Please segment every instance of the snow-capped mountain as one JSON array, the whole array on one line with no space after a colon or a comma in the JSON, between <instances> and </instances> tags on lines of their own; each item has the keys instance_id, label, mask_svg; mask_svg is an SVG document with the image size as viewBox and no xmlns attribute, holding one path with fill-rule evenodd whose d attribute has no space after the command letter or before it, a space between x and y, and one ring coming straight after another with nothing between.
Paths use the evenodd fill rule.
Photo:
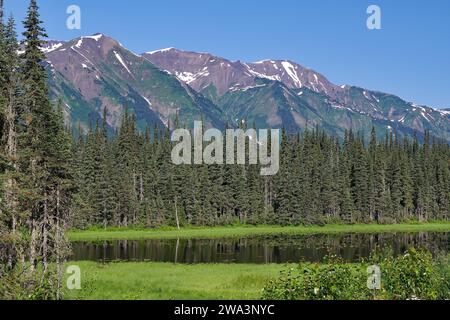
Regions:
<instances>
[{"instance_id":1,"label":"snow-capped mountain","mask_svg":"<svg viewBox=\"0 0 450 320\"><path fill-rule=\"evenodd\" d=\"M248 68L239 62L234 62L205 53L186 52L171 48L145 53L142 56L159 68L167 71L199 92L204 91L208 86L213 85L219 96L229 91L232 86L236 84L241 84L242 86L251 85L254 81L254 76L249 72Z\"/></svg>"},{"instance_id":2,"label":"snow-capped mountain","mask_svg":"<svg viewBox=\"0 0 450 320\"><path fill-rule=\"evenodd\" d=\"M52 97L56 99L62 99L66 109L67 117L74 125L80 123L84 129L101 117L105 108L109 126L113 129L119 125L121 117L126 109L136 115L139 127L143 129L148 126L167 126L170 120L177 114L186 121L195 119L201 113L208 124L220 127L224 126L222 111L214 104L174 77L158 69L147 60L123 47L119 42L102 34L98 34L91 36L82 37L64 43L49 45L47 51L47 67Z\"/></svg>"},{"instance_id":3,"label":"snow-capped mountain","mask_svg":"<svg viewBox=\"0 0 450 320\"><path fill-rule=\"evenodd\" d=\"M449 139L449 113L424 106L418 106L393 95L347 85L339 86L332 83L320 73L288 60L265 60L251 63L235 62L206 53L189 52L169 48L146 53L142 55L160 69L165 70L212 100L233 118L248 118L257 122L261 125L288 127L297 130L306 126L322 126L342 135L345 129L362 130L375 126L383 133L394 130L410 136L416 129L419 135L427 129L439 136ZM274 90L273 82L278 82L284 87L277 96L267 94L266 90ZM313 114L303 115L309 109ZM282 105L289 105L285 111ZM267 113L266 120L260 121ZM287 98L295 95L296 99ZM266 108L272 104L272 108Z\"/></svg>"},{"instance_id":4,"label":"snow-capped mountain","mask_svg":"<svg viewBox=\"0 0 450 320\"><path fill-rule=\"evenodd\" d=\"M316 92L326 94L330 96L335 96L337 92L341 91L339 87L332 84L322 75L312 70L305 68L300 65L290 61L268 60L252 63L245 63L238 61L232 61L206 53L189 52L178 50L174 48L168 48L160 50L144 53L143 56L159 68L169 72L188 84L196 90L201 92L210 85L214 85L219 96L227 92L232 88L244 88L254 84L255 80L259 78L282 82L290 88L298 89L305 87Z\"/></svg>"},{"instance_id":5,"label":"snow-capped mountain","mask_svg":"<svg viewBox=\"0 0 450 320\"><path fill-rule=\"evenodd\" d=\"M61 98L66 108L67 117L73 124L80 123L85 127L103 115L103 109L107 109L107 121L111 128L116 128L126 107L136 115L140 128L155 124L165 126L179 114L180 120L188 125L195 119L202 119L211 126L224 127L227 123L233 125L243 119L260 127L285 128L292 132L318 126L329 132L342 136L347 129L368 133L372 126L376 127L381 136L390 131L410 136L416 131L419 137L427 130L436 136L450 141L450 111L415 105L394 95L369 90L352 86L336 86L319 73L288 60L267 60L250 63L229 60L206 53L188 52L170 48L145 53L138 55L125 48L117 41L102 34L98 34L64 42L50 41L43 49L47 56L47 64L52 95L54 99Z\"/></svg>"}]
</instances>

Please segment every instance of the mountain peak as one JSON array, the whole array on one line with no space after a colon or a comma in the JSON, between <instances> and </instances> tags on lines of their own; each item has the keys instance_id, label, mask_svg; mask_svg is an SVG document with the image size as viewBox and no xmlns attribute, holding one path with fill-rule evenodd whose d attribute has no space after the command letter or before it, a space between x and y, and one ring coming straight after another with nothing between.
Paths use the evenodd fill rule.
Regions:
<instances>
[{"instance_id":1,"label":"mountain peak","mask_svg":"<svg viewBox=\"0 0 450 320\"><path fill-rule=\"evenodd\" d=\"M253 63L246 64L252 74L258 77L265 78L272 80L280 81L284 83L289 87L295 89L299 89L305 87L318 93L322 93L334 98L341 88L333 84L323 75L311 69L302 66L290 60L267 60L258 61Z\"/></svg>"},{"instance_id":2,"label":"mountain peak","mask_svg":"<svg viewBox=\"0 0 450 320\"><path fill-rule=\"evenodd\" d=\"M83 36L72 40L72 42L76 42L75 47L79 48L85 44L86 42L101 43L105 41L111 42L118 43L116 40L101 33L97 33L90 36Z\"/></svg>"},{"instance_id":3,"label":"mountain peak","mask_svg":"<svg viewBox=\"0 0 450 320\"><path fill-rule=\"evenodd\" d=\"M321 74L289 60L281 60L267 59L251 63L244 63L239 61L233 62L221 57L215 56L208 53L203 53L183 51L172 48L167 48L145 53L143 56L160 69L166 70L175 75L182 81L187 83L196 90L200 92L212 85L214 86L218 96L223 95L232 88L245 87L251 86L255 84L255 79L259 78L282 82L290 88L295 89L299 89L305 87L319 93L327 95L334 98L342 89L329 81Z\"/></svg>"},{"instance_id":4,"label":"mountain peak","mask_svg":"<svg viewBox=\"0 0 450 320\"><path fill-rule=\"evenodd\" d=\"M53 55L58 54L63 54L64 56L66 50L73 52L80 56L85 60L91 60L86 57L93 56L93 60L102 59L108 56L109 52L120 51L126 51L136 56L141 57L132 52L125 47L118 41L113 38L102 33L97 33L87 36L83 36L79 37L67 42L63 42L58 44L54 44L54 46L50 48L52 49L45 52Z\"/></svg>"}]
</instances>

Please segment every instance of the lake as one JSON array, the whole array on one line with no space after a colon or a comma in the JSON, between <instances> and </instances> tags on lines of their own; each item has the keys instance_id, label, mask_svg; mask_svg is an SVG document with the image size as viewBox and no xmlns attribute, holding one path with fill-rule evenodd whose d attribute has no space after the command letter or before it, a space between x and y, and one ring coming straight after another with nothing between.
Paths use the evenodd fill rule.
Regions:
<instances>
[{"instance_id":1,"label":"lake","mask_svg":"<svg viewBox=\"0 0 450 320\"><path fill-rule=\"evenodd\" d=\"M128 240L85 242L72 242L73 255L70 260L79 261L97 261L101 262L122 261L140 261L163 262L194 264L201 263L251 263L260 264L301 262L299 261L316 262L323 261L324 257L330 254L336 255L348 262L356 262L363 258L368 258L373 250L378 246L392 248L394 255L402 254L409 246L428 248L432 253L450 252L450 233L428 232L418 233L391 233L369 234L330 234L300 235L274 235L239 238L210 239Z\"/></svg>"}]
</instances>

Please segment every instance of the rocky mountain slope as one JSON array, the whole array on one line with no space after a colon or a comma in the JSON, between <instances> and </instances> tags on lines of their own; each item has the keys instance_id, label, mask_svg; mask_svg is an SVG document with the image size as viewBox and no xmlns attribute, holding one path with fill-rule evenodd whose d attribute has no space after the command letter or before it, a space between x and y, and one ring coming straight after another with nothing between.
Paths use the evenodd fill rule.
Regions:
<instances>
[{"instance_id":1,"label":"rocky mountain slope","mask_svg":"<svg viewBox=\"0 0 450 320\"><path fill-rule=\"evenodd\" d=\"M439 110L405 101L394 95L372 91L352 86L336 86L319 73L288 60L268 60L252 63L232 61L206 53L188 52L170 48L137 55L126 49L117 41L102 34L92 36L78 38L68 42L50 41L43 49L47 56L52 98L63 100L68 120L74 125L80 123L83 128L102 116L103 109L107 109L107 121L111 129L116 128L125 109L135 114L141 129L149 125L167 126L169 121L173 121L177 113L182 122L189 125L196 119L202 119L210 126L222 128L227 124L236 125L243 119L260 127L285 128L291 132L318 126L329 132L342 136L347 128L367 134L373 125L377 128L380 136L390 131L412 136L416 130L419 137L428 129L433 135L450 141L450 111Z\"/></svg>"},{"instance_id":2,"label":"rocky mountain slope","mask_svg":"<svg viewBox=\"0 0 450 320\"><path fill-rule=\"evenodd\" d=\"M62 99L68 116L73 125L80 123L84 129L103 114L103 110L106 109L108 126L116 129L126 108L137 117L139 128L156 125L163 127L168 125L169 119L173 119L177 113L185 121L189 122L201 114L210 126L224 127L222 111L210 101L176 78L157 68L147 60L129 51L116 41L101 34L80 38L64 43L50 44L46 51L51 92L53 99Z\"/></svg>"},{"instance_id":3,"label":"rocky mountain slope","mask_svg":"<svg viewBox=\"0 0 450 320\"><path fill-rule=\"evenodd\" d=\"M443 110L437 110L405 101L395 95L372 91L352 86L337 86L321 74L291 61L268 60L252 63L233 62L223 58L204 53L187 52L171 48L143 53L143 56L156 66L171 73L216 103L233 120L245 118L249 121L256 122L258 126L277 127L285 127L292 131L314 126L319 126L342 136L346 129L367 132L374 125L382 136L388 130L411 136L416 130L419 136L427 129L434 135L450 140L450 112Z\"/></svg>"}]
</instances>

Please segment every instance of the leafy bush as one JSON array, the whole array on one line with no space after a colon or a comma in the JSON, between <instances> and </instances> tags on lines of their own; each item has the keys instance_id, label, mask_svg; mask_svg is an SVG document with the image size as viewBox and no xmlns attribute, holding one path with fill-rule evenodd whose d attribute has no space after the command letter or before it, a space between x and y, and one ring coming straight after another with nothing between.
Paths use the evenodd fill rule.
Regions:
<instances>
[{"instance_id":1,"label":"leafy bush","mask_svg":"<svg viewBox=\"0 0 450 320\"><path fill-rule=\"evenodd\" d=\"M385 258L379 262L382 272L382 289L381 294L383 298L393 300L421 299L426 300L433 300L439 298L440 278L436 263L433 259L431 253L425 250L418 250L411 248L405 254L395 258L391 256Z\"/></svg>"},{"instance_id":2,"label":"leafy bush","mask_svg":"<svg viewBox=\"0 0 450 320\"><path fill-rule=\"evenodd\" d=\"M441 255L437 260L437 267L441 283L439 287L439 292L438 297L439 299L443 299L450 300L450 255Z\"/></svg>"},{"instance_id":3,"label":"leafy bush","mask_svg":"<svg viewBox=\"0 0 450 320\"><path fill-rule=\"evenodd\" d=\"M330 257L322 264L302 264L296 269L284 270L278 278L269 282L263 290L263 299L286 300L358 300L381 299L397 300L416 299L448 299L450 294L450 267L448 263L448 257L434 260L430 252L411 248L403 255L395 257L387 251L376 252L367 263L351 264L346 263L335 257ZM381 290L372 290L367 287L368 274L366 269L368 265L378 265L381 270Z\"/></svg>"},{"instance_id":4,"label":"leafy bush","mask_svg":"<svg viewBox=\"0 0 450 320\"><path fill-rule=\"evenodd\" d=\"M362 265L344 264L342 260L332 256L323 264L301 264L297 270L292 268L282 272L280 277L270 282L263 291L263 299L290 300L337 300L368 299L370 292L366 285L367 281L367 277L365 273L365 267Z\"/></svg>"},{"instance_id":5,"label":"leafy bush","mask_svg":"<svg viewBox=\"0 0 450 320\"><path fill-rule=\"evenodd\" d=\"M294 267L280 272L280 275L277 279L271 280L263 290L263 294L262 299L269 300L298 300L302 298L303 294L302 280L299 273L295 273Z\"/></svg>"}]
</instances>

